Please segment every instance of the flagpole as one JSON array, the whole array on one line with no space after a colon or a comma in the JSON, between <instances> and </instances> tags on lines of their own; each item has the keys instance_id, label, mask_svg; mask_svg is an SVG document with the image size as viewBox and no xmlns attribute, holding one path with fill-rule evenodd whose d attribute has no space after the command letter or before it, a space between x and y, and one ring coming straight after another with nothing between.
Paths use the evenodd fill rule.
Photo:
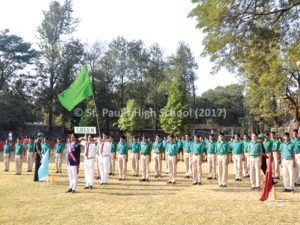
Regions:
<instances>
[{"instance_id":1,"label":"flagpole","mask_svg":"<svg viewBox=\"0 0 300 225\"><path fill-rule=\"evenodd\" d=\"M101 136L100 133L100 127L99 123L97 110L95 98L93 93L92 97L93 96L94 105L96 114L96 120L99 133L99 136Z\"/></svg>"}]
</instances>

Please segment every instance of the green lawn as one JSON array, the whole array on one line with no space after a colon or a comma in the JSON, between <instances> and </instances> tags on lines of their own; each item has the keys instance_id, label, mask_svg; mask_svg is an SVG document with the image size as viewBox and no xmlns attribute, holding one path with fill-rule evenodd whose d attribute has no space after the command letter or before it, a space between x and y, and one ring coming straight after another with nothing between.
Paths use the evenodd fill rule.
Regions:
<instances>
[{"instance_id":1,"label":"green lawn","mask_svg":"<svg viewBox=\"0 0 300 225\"><path fill-rule=\"evenodd\" d=\"M207 163L203 164L204 179L201 186L193 186L191 181L183 177L183 162L179 162L177 185L166 185L167 175L159 179L153 177L153 162L151 162L151 174L149 183L142 183L130 176L130 160L128 164L128 176L126 181L118 181L116 176L110 179L110 184L102 187L97 179L94 190L83 190L84 184L83 163L80 171L78 193L74 194L64 193L68 186L68 180L65 163L63 166L63 174L56 175L53 162L50 163L50 173L55 175L55 184L51 185L45 182L33 183L33 174L24 172L21 176L14 176L14 163L11 163L11 172L2 172L3 164L1 160L0 185L0 224L123 224L244 224L299 224L300 208L300 194L298 189L295 193L282 193L282 181L277 187L279 201L270 200L263 202L259 202L260 192L250 190L249 177L241 182L234 182L231 163L229 170L230 176L227 188L219 188L216 181L207 181ZM27 171L27 166L24 162L23 171Z\"/></svg>"}]
</instances>

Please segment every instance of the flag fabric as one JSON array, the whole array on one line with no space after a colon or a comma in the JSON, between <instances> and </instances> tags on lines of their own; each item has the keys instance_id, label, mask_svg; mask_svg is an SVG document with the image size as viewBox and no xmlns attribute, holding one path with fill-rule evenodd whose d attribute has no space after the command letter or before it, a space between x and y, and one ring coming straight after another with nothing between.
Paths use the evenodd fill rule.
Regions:
<instances>
[{"instance_id":1,"label":"flag fabric","mask_svg":"<svg viewBox=\"0 0 300 225\"><path fill-rule=\"evenodd\" d=\"M269 165L267 169L265 183L262 195L260 199L260 201L264 201L268 199L269 194L272 189L272 153L271 153L269 158L268 159L268 165Z\"/></svg>"},{"instance_id":2,"label":"flag fabric","mask_svg":"<svg viewBox=\"0 0 300 225\"><path fill-rule=\"evenodd\" d=\"M41 165L38 171L38 175L39 181L47 180L48 178L48 169L49 153L49 149L43 156L41 161Z\"/></svg>"},{"instance_id":3,"label":"flag fabric","mask_svg":"<svg viewBox=\"0 0 300 225\"><path fill-rule=\"evenodd\" d=\"M93 95L93 90L88 71L86 64L82 69L78 76L77 76L75 80L68 88L58 95L58 97L62 105L69 111L71 111L76 105L89 97Z\"/></svg>"}]
</instances>

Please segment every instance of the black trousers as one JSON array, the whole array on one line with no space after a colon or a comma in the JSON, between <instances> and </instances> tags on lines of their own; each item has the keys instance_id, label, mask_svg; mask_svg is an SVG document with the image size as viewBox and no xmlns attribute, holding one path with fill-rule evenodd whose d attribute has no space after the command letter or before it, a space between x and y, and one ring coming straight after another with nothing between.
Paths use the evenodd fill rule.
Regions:
<instances>
[{"instance_id":1,"label":"black trousers","mask_svg":"<svg viewBox=\"0 0 300 225\"><path fill-rule=\"evenodd\" d=\"M38 175L38 171L41 165L41 161L40 157L39 157L35 159L35 166L34 177L34 181L37 182L39 181Z\"/></svg>"}]
</instances>

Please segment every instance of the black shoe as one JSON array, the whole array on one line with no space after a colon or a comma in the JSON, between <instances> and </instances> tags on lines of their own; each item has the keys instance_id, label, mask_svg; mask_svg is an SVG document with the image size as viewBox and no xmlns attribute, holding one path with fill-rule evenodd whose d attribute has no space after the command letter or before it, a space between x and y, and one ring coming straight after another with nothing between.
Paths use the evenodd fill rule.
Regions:
<instances>
[{"instance_id":1,"label":"black shoe","mask_svg":"<svg viewBox=\"0 0 300 225\"><path fill-rule=\"evenodd\" d=\"M160 176L156 175L155 174L155 178L158 178Z\"/></svg>"},{"instance_id":2,"label":"black shoe","mask_svg":"<svg viewBox=\"0 0 300 225\"><path fill-rule=\"evenodd\" d=\"M177 183L175 181L171 183L174 185Z\"/></svg>"},{"instance_id":3,"label":"black shoe","mask_svg":"<svg viewBox=\"0 0 300 225\"><path fill-rule=\"evenodd\" d=\"M239 181L239 178L235 178L235 181Z\"/></svg>"},{"instance_id":4,"label":"black shoe","mask_svg":"<svg viewBox=\"0 0 300 225\"><path fill-rule=\"evenodd\" d=\"M96 179L100 179L100 176L99 176L97 177L96 178Z\"/></svg>"},{"instance_id":5,"label":"black shoe","mask_svg":"<svg viewBox=\"0 0 300 225\"><path fill-rule=\"evenodd\" d=\"M242 181L241 177L238 181L242 182L240 181Z\"/></svg>"},{"instance_id":6,"label":"black shoe","mask_svg":"<svg viewBox=\"0 0 300 225\"><path fill-rule=\"evenodd\" d=\"M149 182L149 179L147 177L146 182Z\"/></svg>"},{"instance_id":7,"label":"black shoe","mask_svg":"<svg viewBox=\"0 0 300 225\"><path fill-rule=\"evenodd\" d=\"M112 177L113 176L116 174L112 173Z\"/></svg>"},{"instance_id":8,"label":"black shoe","mask_svg":"<svg viewBox=\"0 0 300 225\"><path fill-rule=\"evenodd\" d=\"M113 173L109 173L109 176L113 175L111 174Z\"/></svg>"},{"instance_id":9,"label":"black shoe","mask_svg":"<svg viewBox=\"0 0 300 225\"><path fill-rule=\"evenodd\" d=\"M27 170L27 172L30 172L30 170Z\"/></svg>"},{"instance_id":10,"label":"black shoe","mask_svg":"<svg viewBox=\"0 0 300 225\"><path fill-rule=\"evenodd\" d=\"M256 187L256 191L257 189L258 191L262 189L260 187Z\"/></svg>"},{"instance_id":11,"label":"black shoe","mask_svg":"<svg viewBox=\"0 0 300 225\"><path fill-rule=\"evenodd\" d=\"M65 190L65 193L69 193L73 191L72 190L70 187L66 192Z\"/></svg>"},{"instance_id":12,"label":"black shoe","mask_svg":"<svg viewBox=\"0 0 300 225\"><path fill-rule=\"evenodd\" d=\"M59 171L56 171L56 173L59 173Z\"/></svg>"},{"instance_id":13,"label":"black shoe","mask_svg":"<svg viewBox=\"0 0 300 225\"><path fill-rule=\"evenodd\" d=\"M62 173L62 171L59 172Z\"/></svg>"},{"instance_id":14,"label":"black shoe","mask_svg":"<svg viewBox=\"0 0 300 225\"><path fill-rule=\"evenodd\" d=\"M284 188L283 191L284 192L289 192L289 189Z\"/></svg>"},{"instance_id":15,"label":"black shoe","mask_svg":"<svg viewBox=\"0 0 300 225\"><path fill-rule=\"evenodd\" d=\"M104 185L104 183L100 183L100 185Z\"/></svg>"},{"instance_id":16,"label":"black shoe","mask_svg":"<svg viewBox=\"0 0 300 225\"><path fill-rule=\"evenodd\" d=\"M208 177L207 180L212 180L212 177Z\"/></svg>"},{"instance_id":17,"label":"black shoe","mask_svg":"<svg viewBox=\"0 0 300 225\"><path fill-rule=\"evenodd\" d=\"M91 185L90 184L89 189L93 189L93 186Z\"/></svg>"},{"instance_id":18,"label":"black shoe","mask_svg":"<svg viewBox=\"0 0 300 225\"><path fill-rule=\"evenodd\" d=\"M226 189L227 185L222 185L224 189L225 187Z\"/></svg>"},{"instance_id":19,"label":"black shoe","mask_svg":"<svg viewBox=\"0 0 300 225\"><path fill-rule=\"evenodd\" d=\"M85 189L89 189L89 187L87 186L85 187L83 188Z\"/></svg>"},{"instance_id":20,"label":"black shoe","mask_svg":"<svg viewBox=\"0 0 300 225\"><path fill-rule=\"evenodd\" d=\"M198 182L198 185L201 185L201 182Z\"/></svg>"},{"instance_id":21,"label":"black shoe","mask_svg":"<svg viewBox=\"0 0 300 225\"><path fill-rule=\"evenodd\" d=\"M215 177L212 179L217 180L217 178Z\"/></svg>"},{"instance_id":22,"label":"black shoe","mask_svg":"<svg viewBox=\"0 0 300 225\"><path fill-rule=\"evenodd\" d=\"M147 180L145 179L141 179L140 182L145 182Z\"/></svg>"},{"instance_id":23,"label":"black shoe","mask_svg":"<svg viewBox=\"0 0 300 225\"><path fill-rule=\"evenodd\" d=\"M223 185L219 185L219 187L223 187Z\"/></svg>"},{"instance_id":24,"label":"black shoe","mask_svg":"<svg viewBox=\"0 0 300 225\"><path fill-rule=\"evenodd\" d=\"M72 190L71 193L73 193L73 194L77 192L74 190Z\"/></svg>"},{"instance_id":25,"label":"black shoe","mask_svg":"<svg viewBox=\"0 0 300 225\"><path fill-rule=\"evenodd\" d=\"M280 180L280 177L276 177L274 178Z\"/></svg>"},{"instance_id":26,"label":"black shoe","mask_svg":"<svg viewBox=\"0 0 300 225\"><path fill-rule=\"evenodd\" d=\"M120 181L123 179L121 178L117 179Z\"/></svg>"},{"instance_id":27,"label":"black shoe","mask_svg":"<svg viewBox=\"0 0 300 225\"><path fill-rule=\"evenodd\" d=\"M185 178L189 179L191 177L189 176L185 176Z\"/></svg>"},{"instance_id":28,"label":"black shoe","mask_svg":"<svg viewBox=\"0 0 300 225\"><path fill-rule=\"evenodd\" d=\"M171 184L172 182L173 181L168 181L167 184Z\"/></svg>"},{"instance_id":29,"label":"black shoe","mask_svg":"<svg viewBox=\"0 0 300 225\"><path fill-rule=\"evenodd\" d=\"M197 183L193 183L193 185L197 185Z\"/></svg>"}]
</instances>

